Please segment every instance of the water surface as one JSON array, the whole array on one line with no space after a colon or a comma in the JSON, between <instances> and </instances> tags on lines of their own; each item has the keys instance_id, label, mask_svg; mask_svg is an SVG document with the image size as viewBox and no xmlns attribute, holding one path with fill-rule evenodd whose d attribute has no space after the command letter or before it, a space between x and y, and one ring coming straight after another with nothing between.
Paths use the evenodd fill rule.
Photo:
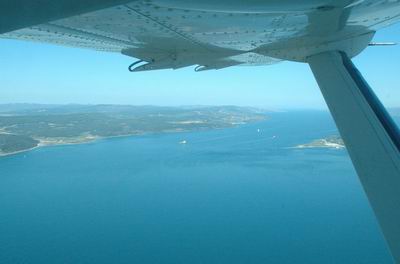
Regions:
<instances>
[{"instance_id":1,"label":"water surface","mask_svg":"<svg viewBox=\"0 0 400 264\"><path fill-rule=\"evenodd\" d=\"M336 134L336 128L327 113L321 112L273 113L268 121L229 129L186 133L162 134L103 140L94 143L81 145L48 147L0 159L0 264L28 263L175 263L392 263L389 254L346 151L333 149L293 149L289 147ZM185 139L188 144L178 144Z\"/></svg>"}]
</instances>

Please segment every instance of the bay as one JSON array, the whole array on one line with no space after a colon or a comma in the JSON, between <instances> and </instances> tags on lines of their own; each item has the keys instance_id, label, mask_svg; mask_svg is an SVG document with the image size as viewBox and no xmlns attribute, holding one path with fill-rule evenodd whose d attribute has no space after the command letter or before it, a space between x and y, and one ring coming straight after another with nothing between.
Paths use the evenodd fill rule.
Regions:
<instances>
[{"instance_id":1,"label":"bay","mask_svg":"<svg viewBox=\"0 0 400 264\"><path fill-rule=\"evenodd\" d=\"M320 111L298 111L283 113L272 113L266 121L227 129L185 133L157 134L133 137L107 139L88 144L39 148L26 153L0 158L0 263L231 263L391 263L390 255L346 151L338 149L295 149L294 146L338 133L328 113Z\"/></svg>"}]
</instances>

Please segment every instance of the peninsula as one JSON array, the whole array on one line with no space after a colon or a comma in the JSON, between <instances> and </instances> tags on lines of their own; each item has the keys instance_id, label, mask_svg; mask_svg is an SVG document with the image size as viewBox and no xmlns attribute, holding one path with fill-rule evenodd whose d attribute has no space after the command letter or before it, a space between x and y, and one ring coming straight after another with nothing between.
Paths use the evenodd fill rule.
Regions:
<instances>
[{"instance_id":1,"label":"peninsula","mask_svg":"<svg viewBox=\"0 0 400 264\"><path fill-rule=\"evenodd\" d=\"M322 139L315 140L309 143L296 146L295 148L303 149L306 148L329 148L340 149L345 148L345 145L342 139L338 136L332 136Z\"/></svg>"},{"instance_id":2,"label":"peninsula","mask_svg":"<svg viewBox=\"0 0 400 264\"><path fill-rule=\"evenodd\" d=\"M219 106L205 107L201 106L179 107L138 106L120 105L47 105L25 104L0 105L0 156L8 155L47 145L76 144L90 142L100 138L140 135L152 133L165 133L227 128L266 119L266 113L259 109L246 107L226 106Z\"/></svg>"}]
</instances>

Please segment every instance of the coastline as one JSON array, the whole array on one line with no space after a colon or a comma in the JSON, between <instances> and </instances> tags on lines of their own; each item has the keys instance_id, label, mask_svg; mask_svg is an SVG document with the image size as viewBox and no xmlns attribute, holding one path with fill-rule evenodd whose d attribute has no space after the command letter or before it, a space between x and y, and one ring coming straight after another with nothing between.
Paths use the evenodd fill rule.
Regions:
<instances>
[{"instance_id":1,"label":"coastline","mask_svg":"<svg viewBox=\"0 0 400 264\"><path fill-rule=\"evenodd\" d=\"M224 129L238 127L242 125L248 124L250 123L245 123L241 124L236 124L229 127L213 128L209 128L197 130L176 130L170 131L172 130L167 130L156 132L141 132L129 134L122 135L108 136L97 136L89 135L85 137L77 138L56 138L50 139L38 138L34 138L39 141L38 145L31 148L16 151L12 152L6 153L0 151L0 158L11 156L31 151L37 149L46 147L57 146L79 145L84 144L93 143L98 141L116 138L131 137L148 135L155 134L162 134L179 133L199 131L216 130L220 129Z\"/></svg>"},{"instance_id":2,"label":"coastline","mask_svg":"<svg viewBox=\"0 0 400 264\"><path fill-rule=\"evenodd\" d=\"M31 148L17 151L7 153L1 152L0 153L0 158L6 157L14 155L19 154L26 152L31 151L35 149L40 148L39 143L38 145Z\"/></svg>"},{"instance_id":3,"label":"coastline","mask_svg":"<svg viewBox=\"0 0 400 264\"><path fill-rule=\"evenodd\" d=\"M3 116L0 125L0 157L13 155L43 147L51 146L85 144L104 139L145 135L189 132L231 128L268 119L266 112L252 108L231 106L199 107L184 108L180 107L132 106L102 105L73 105L52 107L44 105L22 107L10 107L3 110L11 114Z\"/></svg>"},{"instance_id":4,"label":"coastline","mask_svg":"<svg viewBox=\"0 0 400 264\"><path fill-rule=\"evenodd\" d=\"M341 140L337 138L323 138L325 139L321 139L315 140L309 143L305 144L298 145L294 147L291 148L295 149L314 149L319 148L338 149L345 149L345 146L343 142L341 142Z\"/></svg>"},{"instance_id":5,"label":"coastline","mask_svg":"<svg viewBox=\"0 0 400 264\"><path fill-rule=\"evenodd\" d=\"M143 134L131 134L129 135L122 135L116 136L102 137L98 136L89 138L85 140L83 140L77 141L77 140L62 142L54 142L46 140L44 140L36 139L40 141L37 145L31 148L21 150L7 153L0 152L0 158L14 155L19 154L41 148L49 147L54 146L60 146L77 145L81 145L95 142L103 139L107 139L123 137L131 137L141 135Z\"/></svg>"}]
</instances>

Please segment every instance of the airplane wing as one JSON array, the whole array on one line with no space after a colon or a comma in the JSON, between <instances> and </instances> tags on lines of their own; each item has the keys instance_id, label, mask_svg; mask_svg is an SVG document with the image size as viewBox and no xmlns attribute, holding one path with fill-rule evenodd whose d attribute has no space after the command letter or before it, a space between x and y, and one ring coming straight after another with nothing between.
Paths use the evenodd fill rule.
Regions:
<instances>
[{"instance_id":1,"label":"airplane wing","mask_svg":"<svg viewBox=\"0 0 400 264\"><path fill-rule=\"evenodd\" d=\"M301 4L293 4L300 1L273 1L269 4L262 4L269 1L230 1L224 0L216 4L209 0L199 1L160 0L124 1L97 0L99 5L88 4L80 8L74 6L75 1L70 1L69 8L53 11L60 16L50 16L51 20L36 24L25 23L29 27L17 28L23 18L15 22L17 29L1 34L0 38L17 39L44 42L68 46L94 49L99 51L118 52L139 59L142 63L131 71L138 71L170 68L175 69L192 65L199 65L198 70L218 69L235 65L266 65L276 63L284 59L296 59L287 54L280 54L282 49L297 48L302 46L319 45L337 40L366 34L398 20L400 11L399 1L329 1L308 0ZM24 17L30 18L31 23L44 20L40 5L28 6L31 10L19 10L17 6L8 7L15 1L4 1L2 11L23 13ZM325 38L328 32L319 30L321 24L329 24L331 32L341 32L333 37ZM28 0L19 0L21 7ZM55 5L64 0L50 1ZM8 30L0 28L0 32Z\"/></svg>"}]
</instances>

